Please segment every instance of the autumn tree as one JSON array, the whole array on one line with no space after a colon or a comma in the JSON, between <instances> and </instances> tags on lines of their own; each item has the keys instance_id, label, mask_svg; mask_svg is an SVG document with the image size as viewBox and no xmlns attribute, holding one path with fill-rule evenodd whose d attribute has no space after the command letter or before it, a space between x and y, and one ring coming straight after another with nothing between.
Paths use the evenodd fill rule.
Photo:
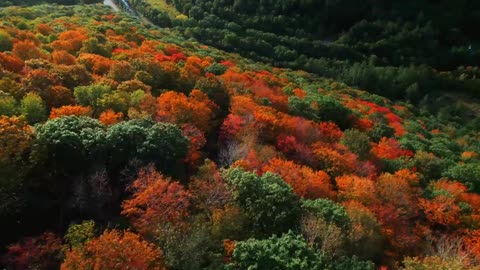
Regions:
<instances>
[{"instance_id":1,"label":"autumn tree","mask_svg":"<svg viewBox=\"0 0 480 270\"><path fill-rule=\"evenodd\" d=\"M122 232L114 230L107 230L97 238L88 241L83 247L73 249L67 253L64 261L61 266L61 270L76 270L99 269L110 269L114 270L127 269L149 269L154 270L166 269L163 265L162 252L151 244L143 240L137 235L129 231Z\"/></svg>"},{"instance_id":2,"label":"autumn tree","mask_svg":"<svg viewBox=\"0 0 480 270\"><path fill-rule=\"evenodd\" d=\"M336 177L335 180L338 190L338 195L340 199L347 200L355 200L363 203L368 205L374 203L379 199L376 196L376 190L375 185L373 181L367 178L360 177L353 175L343 175L345 176Z\"/></svg>"},{"instance_id":3,"label":"autumn tree","mask_svg":"<svg viewBox=\"0 0 480 270\"><path fill-rule=\"evenodd\" d=\"M58 65L73 65L76 63L76 59L75 57L64 50L60 50L62 51L54 51L52 54L52 62Z\"/></svg>"},{"instance_id":4,"label":"autumn tree","mask_svg":"<svg viewBox=\"0 0 480 270\"><path fill-rule=\"evenodd\" d=\"M92 112L91 108L77 105L66 105L68 106L63 106L59 108L53 108L51 109L49 118L52 119L58 118L64 116L91 116Z\"/></svg>"},{"instance_id":5,"label":"autumn tree","mask_svg":"<svg viewBox=\"0 0 480 270\"><path fill-rule=\"evenodd\" d=\"M24 269L34 269L45 270L58 268L61 258L61 251L62 243L60 238L51 232L46 232L39 236L23 239L21 242L13 244L8 247L7 252L3 259L3 261L8 268L17 270Z\"/></svg>"},{"instance_id":6,"label":"autumn tree","mask_svg":"<svg viewBox=\"0 0 480 270\"><path fill-rule=\"evenodd\" d=\"M333 197L333 191L330 182L330 178L324 171L314 171L306 166L301 166L289 161L282 160L277 158L278 159L272 159L268 164L263 167L263 171L267 171L279 174L285 182L290 185L298 196L311 199L329 197Z\"/></svg>"},{"instance_id":7,"label":"autumn tree","mask_svg":"<svg viewBox=\"0 0 480 270\"><path fill-rule=\"evenodd\" d=\"M133 193L132 198L125 200L122 204L122 214L126 216L130 219L137 230L144 235L151 236L155 236L161 226L165 226L169 224L175 225L184 222L186 217L188 217L191 200L191 196L190 192L186 191L181 184L175 182L156 171L152 165L140 170L138 178L132 184L129 188Z\"/></svg>"},{"instance_id":8,"label":"autumn tree","mask_svg":"<svg viewBox=\"0 0 480 270\"><path fill-rule=\"evenodd\" d=\"M34 163L35 159L34 136L34 130L28 125L23 117L14 117L0 116L0 213L5 213L19 209L14 205L21 200L21 189L23 185L24 177Z\"/></svg>"},{"instance_id":9,"label":"autumn tree","mask_svg":"<svg viewBox=\"0 0 480 270\"><path fill-rule=\"evenodd\" d=\"M112 125L120 122L123 118L123 113L120 112L116 113L113 110L109 109L100 114L99 119L99 121L103 124L107 126L111 126Z\"/></svg>"},{"instance_id":10,"label":"autumn tree","mask_svg":"<svg viewBox=\"0 0 480 270\"><path fill-rule=\"evenodd\" d=\"M25 61L26 60L38 58L47 58L47 57L37 46L34 42L29 40L24 40L26 41L18 41L14 44L12 52L21 59Z\"/></svg>"},{"instance_id":11,"label":"autumn tree","mask_svg":"<svg viewBox=\"0 0 480 270\"><path fill-rule=\"evenodd\" d=\"M188 97L181 93L170 91L163 94L157 99L158 108L157 115L158 120L179 124L189 123L193 124L204 132L208 132L211 128L212 122L216 108L216 106L213 102L209 100L207 96L198 90L193 90Z\"/></svg>"}]
</instances>

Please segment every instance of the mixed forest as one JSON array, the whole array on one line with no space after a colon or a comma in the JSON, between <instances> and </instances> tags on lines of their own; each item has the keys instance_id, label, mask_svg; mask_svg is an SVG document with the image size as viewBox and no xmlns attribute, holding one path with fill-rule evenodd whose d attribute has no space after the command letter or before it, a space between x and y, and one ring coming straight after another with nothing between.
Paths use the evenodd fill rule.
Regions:
<instances>
[{"instance_id":1,"label":"mixed forest","mask_svg":"<svg viewBox=\"0 0 480 270\"><path fill-rule=\"evenodd\" d=\"M143 18L115 11L97 1L53 1L39 6L37 1L9 0L0 9L0 239L0 268L16 270L33 269L91 270L116 269L175 269L386 270L480 269L480 96L478 35L479 7L476 1L460 0L451 8L447 1L389 1L387 5L372 1L236 1L129 0ZM449 13L439 11L450 7Z\"/></svg>"}]
</instances>

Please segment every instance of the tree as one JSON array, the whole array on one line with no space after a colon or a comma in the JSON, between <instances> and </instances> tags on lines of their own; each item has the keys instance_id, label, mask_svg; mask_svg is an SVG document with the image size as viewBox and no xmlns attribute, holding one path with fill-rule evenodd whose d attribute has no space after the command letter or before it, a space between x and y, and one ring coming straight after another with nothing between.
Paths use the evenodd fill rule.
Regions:
<instances>
[{"instance_id":1,"label":"tree","mask_svg":"<svg viewBox=\"0 0 480 270\"><path fill-rule=\"evenodd\" d=\"M79 86L74 89L74 94L75 98L80 105L85 106L90 106L93 110L95 115L97 113L101 106L100 102L103 97L108 94L112 93L112 89L108 86L104 85L91 85L89 86Z\"/></svg>"},{"instance_id":2,"label":"tree","mask_svg":"<svg viewBox=\"0 0 480 270\"><path fill-rule=\"evenodd\" d=\"M212 126L212 120L216 109L216 105L213 102L209 100L207 96L198 90L193 90L188 97L181 93L170 91L163 94L157 99L158 108L157 115L158 120L164 121L177 124L191 123L204 132L208 133Z\"/></svg>"},{"instance_id":3,"label":"tree","mask_svg":"<svg viewBox=\"0 0 480 270\"><path fill-rule=\"evenodd\" d=\"M99 119L99 121L103 124L107 126L110 126L117 123L121 122L123 118L123 113L120 112L116 113L113 110L109 109L100 114Z\"/></svg>"},{"instance_id":4,"label":"tree","mask_svg":"<svg viewBox=\"0 0 480 270\"><path fill-rule=\"evenodd\" d=\"M345 228L349 228L351 222L346 211L345 207L332 201L328 199L317 199L315 200L306 200L302 201L302 207L303 211L310 214L321 218L327 222L336 224L338 227Z\"/></svg>"},{"instance_id":5,"label":"tree","mask_svg":"<svg viewBox=\"0 0 480 270\"><path fill-rule=\"evenodd\" d=\"M14 44L12 52L21 59L25 61L26 60L40 58L47 58L47 57L37 46L34 42L29 40L24 40L26 41L19 41Z\"/></svg>"},{"instance_id":6,"label":"tree","mask_svg":"<svg viewBox=\"0 0 480 270\"><path fill-rule=\"evenodd\" d=\"M310 248L302 237L290 232L279 237L273 236L264 240L259 240L253 239L242 241L236 243L232 258L232 262L228 265L231 269L263 269L300 270L329 269L331 266L329 258L319 253Z\"/></svg>"},{"instance_id":7,"label":"tree","mask_svg":"<svg viewBox=\"0 0 480 270\"><path fill-rule=\"evenodd\" d=\"M183 222L188 217L191 198L191 194L183 188L183 186L167 177L165 177L155 170L152 165L140 170L138 178L132 184L129 188L133 193L132 198L125 200L122 204L122 214L131 219L134 226L141 234L148 236L155 236L160 227L170 224L174 226Z\"/></svg>"},{"instance_id":8,"label":"tree","mask_svg":"<svg viewBox=\"0 0 480 270\"><path fill-rule=\"evenodd\" d=\"M24 181L24 177L35 163L34 132L32 128L28 125L23 117L14 117L0 116L0 213L14 212L19 209L17 204L21 199L21 191Z\"/></svg>"},{"instance_id":9,"label":"tree","mask_svg":"<svg viewBox=\"0 0 480 270\"><path fill-rule=\"evenodd\" d=\"M104 126L98 120L82 116L67 116L59 118L52 119L37 128L37 137L39 142L46 146L49 155L48 160L54 162L58 165L57 169L66 169L81 168L92 162L98 162L98 158L102 156L105 150L105 133Z\"/></svg>"},{"instance_id":10,"label":"tree","mask_svg":"<svg viewBox=\"0 0 480 270\"><path fill-rule=\"evenodd\" d=\"M350 129L346 131L345 131L341 140L341 143L348 147L350 151L356 154L362 159L363 159L367 158L370 152L371 147L370 144L370 140L368 136L366 134L355 129Z\"/></svg>"},{"instance_id":11,"label":"tree","mask_svg":"<svg viewBox=\"0 0 480 270\"><path fill-rule=\"evenodd\" d=\"M338 196L344 200L355 200L363 203L367 205L370 204L374 204L378 199L376 196L376 191L375 186L373 181L367 178L360 177L353 175L344 175L335 179L339 191Z\"/></svg>"},{"instance_id":12,"label":"tree","mask_svg":"<svg viewBox=\"0 0 480 270\"><path fill-rule=\"evenodd\" d=\"M77 105L67 105L59 108L53 108L51 109L49 118L52 119L59 118L65 116L91 116L92 112L91 108Z\"/></svg>"},{"instance_id":13,"label":"tree","mask_svg":"<svg viewBox=\"0 0 480 270\"><path fill-rule=\"evenodd\" d=\"M233 197L240 207L246 212L250 219L252 224L252 231L261 235L270 235L273 233L280 233L285 232L294 227L298 223L299 211L298 199L293 192L292 188L285 183L279 176L268 172L264 174L260 177L254 173L245 172L238 168L233 168L224 172L224 176L228 184L231 186Z\"/></svg>"},{"instance_id":14,"label":"tree","mask_svg":"<svg viewBox=\"0 0 480 270\"><path fill-rule=\"evenodd\" d=\"M52 62L58 65L73 65L76 63L76 59L74 56L63 50L59 51L54 51L52 54Z\"/></svg>"},{"instance_id":15,"label":"tree","mask_svg":"<svg viewBox=\"0 0 480 270\"><path fill-rule=\"evenodd\" d=\"M21 242L10 245L3 260L6 265L9 269L37 269L41 270L56 269L60 265L62 243L60 238L51 232L46 232L39 236L23 239Z\"/></svg>"},{"instance_id":16,"label":"tree","mask_svg":"<svg viewBox=\"0 0 480 270\"><path fill-rule=\"evenodd\" d=\"M13 46L12 38L8 33L4 31L0 31L0 52L8 51L12 50Z\"/></svg>"},{"instance_id":17,"label":"tree","mask_svg":"<svg viewBox=\"0 0 480 270\"><path fill-rule=\"evenodd\" d=\"M166 268L163 265L162 252L157 248L142 239L137 235L131 232L121 232L114 230L109 231L107 230L97 238L91 240L82 247L78 248L74 248L66 254L65 260L61 266L61 270L77 270L100 269L110 269L114 270L127 269L137 269L162 270Z\"/></svg>"},{"instance_id":18,"label":"tree","mask_svg":"<svg viewBox=\"0 0 480 270\"><path fill-rule=\"evenodd\" d=\"M95 226L95 222L92 220L86 220L78 224L71 224L68 228L64 238L70 249L82 247L85 244L96 237Z\"/></svg>"},{"instance_id":19,"label":"tree","mask_svg":"<svg viewBox=\"0 0 480 270\"><path fill-rule=\"evenodd\" d=\"M264 166L262 170L266 172L267 171L279 174L285 182L290 185L298 196L311 199L326 197L333 197L333 189L330 183L330 178L324 171L314 171L306 166L301 166L289 161L287 161L276 158L271 160L268 164Z\"/></svg>"},{"instance_id":20,"label":"tree","mask_svg":"<svg viewBox=\"0 0 480 270\"><path fill-rule=\"evenodd\" d=\"M21 114L27 119L28 123L32 125L43 121L47 119L46 109L45 104L41 97L34 93L28 93L21 101L20 110Z\"/></svg>"}]
</instances>

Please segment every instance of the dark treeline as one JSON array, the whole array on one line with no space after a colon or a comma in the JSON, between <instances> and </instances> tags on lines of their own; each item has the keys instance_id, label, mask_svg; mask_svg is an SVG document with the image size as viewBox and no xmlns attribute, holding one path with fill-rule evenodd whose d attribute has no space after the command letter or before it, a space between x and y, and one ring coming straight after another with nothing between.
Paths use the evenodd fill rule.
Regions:
<instances>
[{"instance_id":1,"label":"dark treeline","mask_svg":"<svg viewBox=\"0 0 480 270\"><path fill-rule=\"evenodd\" d=\"M434 90L447 91L456 90L477 96L478 80L457 81L464 72L457 67L476 65L480 60L478 45L479 38L474 28L480 21L478 2L466 0L453 3L449 1L390 1L386 2L345 0L341 1L269 1L217 0L213 1L193 0L168 0L178 11L187 16L174 16L155 7L145 0L128 0L136 9L154 23L163 27L176 27L185 37L192 37L203 43L277 66L300 69L336 79L372 92L396 99L406 99L417 101ZM437 71L453 71L447 74L441 74Z\"/></svg>"}]
</instances>

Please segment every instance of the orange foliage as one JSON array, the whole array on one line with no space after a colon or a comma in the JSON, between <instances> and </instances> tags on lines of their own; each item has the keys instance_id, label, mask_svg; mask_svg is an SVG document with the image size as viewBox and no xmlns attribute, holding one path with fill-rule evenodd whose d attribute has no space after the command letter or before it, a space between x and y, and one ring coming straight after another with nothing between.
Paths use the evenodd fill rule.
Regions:
<instances>
[{"instance_id":1,"label":"orange foliage","mask_svg":"<svg viewBox=\"0 0 480 270\"><path fill-rule=\"evenodd\" d=\"M10 55L8 55L2 52L0 52L0 65L5 69L9 71L18 73L19 72L23 69L24 65L24 63L21 59L16 56Z\"/></svg>"},{"instance_id":2,"label":"orange foliage","mask_svg":"<svg viewBox=\"0 0 480 270\"><path fill-rule=\"evenodd\" d=\"M0 162L13 162L20 161L25 154L30 148L34 138L33 131L30 126L28 126L24 118L14 117L0 116Z\"/></svg>"},{"instance_id":3,"label":"orange foliage","mask_svg":"<svg viewBox=\"0 0 480 270\"><path fill-rule=\"evenodd\" d=\"M77 105L67 105L59 108L52 108L51 112L50 113L50 119L59 118L59 117L72 115L79 116L90 116L92 112L91 108L89 107L85 107Z\"/></svg>"},{"instance_id":4,"label":"orange foliage","mask_svg":"<svg viewBox=\"0 0 480 270\"><path fill-rule=\"evenodd\" d=\"M83 53L78 56L78 61L86 66L88 70L90 70L94 73L100 75L104 75L109 72L110 68L114 61L108 58L99 55L93 54Z\"/></svg>"},{"instance_id":5,"label":"orange foliage","mask_svg":"<svg viewBox=\"0 0 480 270\"><path fill-rule=\"evenodd\" d=\"M33 59L38 58L47 58L47 56L43 53L41 51L35 44L33 41L27 40L25 41L19 41L14 44L13 49L12 51L14 55L18 56L20 59L25 60Z\"/></svg>"},{"instance_id":6,"label":"orange foliage","mask_svg":"<svg viewBox=\"0 0 480 270\"><path fill-rule=\"evenodd\" d=\"M336 176L353 172L355 168L356 158L355 154L343 154L339 152L339 151L321 143L313 144L313 151L314 157L320 168L330 174Z\"/></svg>"},{"instance_id":7,"label":"orange foliage","mask_svg":"<svg viewBox=\"0 0 480 270\"><path fill-rule=\"evenodd\" d=\"M364 178L353 175L344 175L335 179L338 189L339 193L338 194L339 198L346 200L354 200L362 203L367 205L375 203L378 199L376 196L376 191L375 186L373 181L367 178Z\"/></svg>"},{"instance_id":8,"label":"orange foliage","mask_svg":"<svg viewBox=\"0 0 480 270\"><path fill-rule=\"evenodd\" d=\"M59 51L54 51L52 54L52 59L53 63L60 65L73 65L76 63L76 59L74 56L63 50Z\"/></svg>"},{"instance_id":9,"label":"orange foliage","mask_svg":"<svg viewBox=\"0 0 480 270\"><path fill-rule=\"evenodd\" d=\"M52 33L53 33L54 30L49 26L51 25L45 24L38 24L37 27L37 31L42 34L42 35L47 36Z\"/></svg>"},{"instance_id":10,"label":"orange foliage","mask_svg":"<svg viewBox=\"0 0 480 270\"><path fill-rule=\"evenodd\" d=\"M310 167L298 165L293 162L276 158L271 160L268 164L263 167L262 171L264 172L268 171L279 174L285 182L289 184L297 195L308 199L327 198L333 198L333 191L330 182L330 178L324 171L313 171Z\"/></svg>"},{"instance_id":11,"label":"orange foliage","mask_svg":"<svg viewBox=\"0 0 480 270\"><path fill-rule=\"evenodd\" d=\"M116 113L113 110L109 109L100 114L99 119L100 122L107 126L109 126L120 122L123 118L123 113L120 112Z\"/></svg>"},{"instance_id":12,"label":"orange foliage","mask_svg":"<svg viewBox=\"0 0 480 270\"><path fill-rule=\"evenodd\" d=\"M461 209L455 202L454 198L444 195L439 195L434 198L430 200L424 199L419 199L419 205L425 214L427 219L434 224L439 224L448 226L451 225L456 225L460 222L459 218Z\"/></svg>"},{"instance_id":13,"label":"orange foliage","mask_svg":"<svg viewBox=\"0 0 480 270\"><path fill-rule=\"evenodd\" d=\"M162 94L157 100L158 107L157 114L157 119L160 121L164 121L178 124L189 123L194 125L204 132L208 133L212 126L211 121L217 108L213 102L209 100L207 96L198 90L193 90L188 97L181 93L170 91Z\"/></svg>"},{"instance_id":14,"label":"orange foliage","mask_svg":"<svg viewBox=\"0 0 480 270\"><path fill-rule=\"evenodd\" d=\"M82 47L83 41L87 40L88 36L86 30L82 28L79 28L75 30L71 30L63 32L59 35L57 40L51 43L51 46L56 50L64 50L71 54L77 53Z\"/></svg>"},{"instance_id":15,"label":"orange foliage","mask_svg":"<svg viewBox=\"0 0 480 270\"><path fill-rule=\"evenodd\" d=\"M138 177L129 188L133 193L132 197L122 203L122 214L130 218L135 228L141 233L145 235L154 235L160 224L170 223L173 224L180 224L189 214L188 209L190 205L191 194L183 188L183 186L177 182L173 182L170 178L164 176L155 170L152 165L140 170Z\"/></svg>"},{"instance_id":16,"label":"orange foliage","mask_svg":"<svg viewBox=\"0 0 480 270\"><path fill-rule=\"evenodd\" d=\"M65 260L61 266L61 270L77 270L106 269L117 270L126 269L165 270L162 259L162 252L152 244L143 240L137 235L131 232L121 232L114 230L109 231L107 229L101 236L88 242L81 248L75 248L67 253Z\"/></svg>"},{"instance_id":17,"label":"orange foliage","mask_svg":"<svg viewBox=\"0 0 480 270\"><path fill-rule=\"evenodd\" d=\"M411 157L413 156L413 152L409 150L406 150L402 149L399 142L393 138L389 138L383 137L379 143L373 146L372 152L379 158L386 159L397 159L401 157Z\"/></svg>"}]
</instances>

